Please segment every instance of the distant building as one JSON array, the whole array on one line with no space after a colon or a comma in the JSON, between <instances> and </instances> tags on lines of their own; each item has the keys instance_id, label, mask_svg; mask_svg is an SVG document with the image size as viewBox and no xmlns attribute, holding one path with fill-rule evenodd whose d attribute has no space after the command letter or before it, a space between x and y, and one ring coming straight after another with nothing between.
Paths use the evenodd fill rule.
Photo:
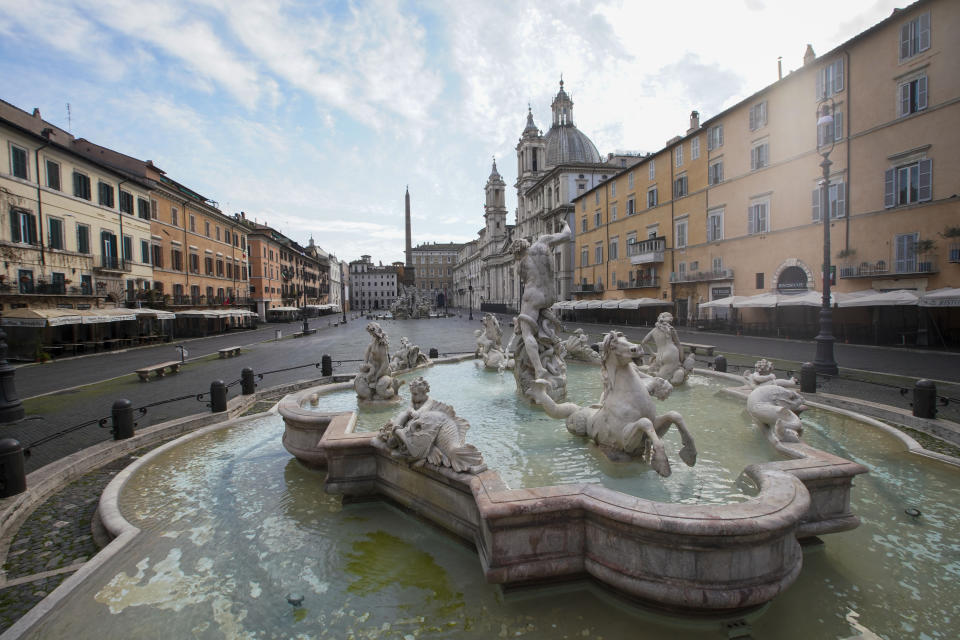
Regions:
<instances>
[{"instance_id":1,"label":"distant building","mask_svg":"<svg viewBox=\"0 0 960 640\"><path fill-rule=\"evenodd\" d=\"M349 262L350 300L350 308L354 310L389 310L398 295L398 271L394 266L374 265L369 255L365 255L359 260Z\"/></svg>"},{"instance_id":2,"label":"distant building","mask_svg":"<svg viewBox=\"0 0 960 640\"><path fill-rule=\"evenodd\" d=\"M436 307L443 307L452 304L450 297L454 290L453 268L457 261L458 255L464 244L458 243L426 243L414 247L411 252L414 275L413 281L416 288Z\"/></svg>"}]
</instances>

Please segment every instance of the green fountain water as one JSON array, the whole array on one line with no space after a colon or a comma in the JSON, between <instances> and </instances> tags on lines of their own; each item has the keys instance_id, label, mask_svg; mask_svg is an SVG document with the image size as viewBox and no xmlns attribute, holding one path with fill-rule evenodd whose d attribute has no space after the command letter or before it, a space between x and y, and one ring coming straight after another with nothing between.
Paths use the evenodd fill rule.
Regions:
<instances>
[{"instance_id":1,"label":"green fountain water","mask_svg":"<svg viewBox=\"0 0 960 640\"><path fill-rule=\"evenodd\" d=\"M800 577L783 595L745 621L713 620L686 621L649 614L582 583L505 594L484 582L475 550L382 501L345 505L322 491L323 472L304 468L280 445L283 423L279 416L262 417L187 441L157 456L131 479L121 497L122 514L143 531L137 540L106 562L33 631L34 638L189 638L625 638L720 639L749 628L753 638L955 638L960 605L960 474L954 468L907 454L899 440L857 421L811 410L805 417L805 439L812 445L867 465L872 472L857 479L852 508L864 521L857 530L828 536L825 545L807 548ZM471 438L510 484L595 480L642 494L650 489L635 477L653 474L641 465L612 466L588 445L567 434L561 423L512 431L512 439L497 449L484 433L484 417L472 418ZM682 480L683 463L674 462L676 482L662 490L671 499L696 502L745 498L737 482L738 464L772 458L769 449L753 445L762 439L738 403L716 395L716 386L696 379L690 388L672 396L696 435L702 462L713 457L709 423L717 424L716 440L733 439L738 462L721 464L710 480ZM466 416L468 384L438 367L429 371L433 397L448 399ZM494 405L512 396L513 380L478 371L475 378L503 388ZM532 461L536 455L555 455L554 439L576 452L560 465ZM570 385L577 402L593 400L600 389L588 380ZM395 407L368 421L366 428L375 428ZM302 606L288 604L287 594L303 595ZM324 409L342 401L333 396L320 400ZM515 416L528 417L528 409L514 402ZM923 513L916 519L903 513L911 505Z\"/></svg>"}]
</instances>

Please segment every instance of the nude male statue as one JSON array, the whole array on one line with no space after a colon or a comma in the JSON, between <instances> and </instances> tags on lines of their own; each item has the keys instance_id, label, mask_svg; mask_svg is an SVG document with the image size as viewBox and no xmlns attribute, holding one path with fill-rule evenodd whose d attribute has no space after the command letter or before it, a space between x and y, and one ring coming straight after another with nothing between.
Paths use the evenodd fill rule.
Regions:
<instances>
[{"instance_id":1,"label":"nude male statue","mask_svg":"<svg viewBox=\"0 0 960 640\"><path fill-rule=\"evenodd\" d=\"M547 373L539 357L537 337L540 310L549 309L556 301L551 250L553 246L569 240L572 233L566 221L559 233L541 235L532 245L524 239L515 240L512 248L518 264L519 275L524 287L518 318L522 339L526 353L535 370L535 378L543 378Z\"/></svg>"}]
</instances>

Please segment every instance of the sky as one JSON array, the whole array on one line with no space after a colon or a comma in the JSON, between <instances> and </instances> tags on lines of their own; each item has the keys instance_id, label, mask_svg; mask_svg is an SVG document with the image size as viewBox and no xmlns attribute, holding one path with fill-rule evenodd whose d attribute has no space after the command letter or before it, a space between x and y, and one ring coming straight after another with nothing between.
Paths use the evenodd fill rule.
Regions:
<instances>
[{"instance_id":1,"label":"sky","mask_svg":"<svg viewBox=\"0 0 960 640\"><path fill-rule=\"evenodd\" d=\"M777 58L782 56L783 74L799 67L808 42L819 56L885 18L909 0L728 0L653 2L638 0L450 0L446 1L176 0L165 1L93 0L88 2L0 0L0 98L28 112L38 107L44 119L93 142L154 163L174 179L217 202L226 214L242 211L305 245L311 236L318 245L347 261L366 253L385 263L404 259L404 189L411 193L413 242L467 242L483 227L484 188L494 157L507 185L508 222L515 212L516 148L530 104L536 124L546 132L560 76L574 102L574 121L604 155L613 151L653 152L688 128L691 109L705 120L777 80Z\"/></svg>"}]
</instances>

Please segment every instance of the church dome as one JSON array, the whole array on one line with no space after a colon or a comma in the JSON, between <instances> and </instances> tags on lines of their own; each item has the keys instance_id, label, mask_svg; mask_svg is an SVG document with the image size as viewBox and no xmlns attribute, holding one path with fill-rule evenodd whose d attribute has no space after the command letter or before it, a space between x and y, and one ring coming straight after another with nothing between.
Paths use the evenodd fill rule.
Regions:
<instances>
[{"instance_id":1,"label":"church dome","mask_svg":"<svg viewBox=\"0 0 960 640\"><path fill-rule=\"evenodd\" d=\"M561 78L559 91L552 103L553 120L552 125L545 137L546 146L545 151L547 168L567 163L601 163L601 157L594 143L574 125L572 114L573 101L565 91Z\"/></svg>"}]
</instances>

